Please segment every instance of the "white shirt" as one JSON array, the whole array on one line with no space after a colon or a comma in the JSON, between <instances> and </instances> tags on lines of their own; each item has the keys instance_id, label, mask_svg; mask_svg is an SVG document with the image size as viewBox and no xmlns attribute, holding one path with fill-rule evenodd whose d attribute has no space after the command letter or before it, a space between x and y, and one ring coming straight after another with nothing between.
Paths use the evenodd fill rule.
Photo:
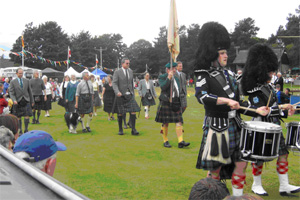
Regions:
<instances>
[{"instance_id":1,"label":"white shirt","mask_svg":"<svg viewBox=\"0 0 300 200\"><path fill-rule=\"evenodd\" d=\"M51 90L52 86L51 83L47 82L47 84L45 84L46 91L46 95L51 95L52 94Z\"/></svg>"}]
</instances>

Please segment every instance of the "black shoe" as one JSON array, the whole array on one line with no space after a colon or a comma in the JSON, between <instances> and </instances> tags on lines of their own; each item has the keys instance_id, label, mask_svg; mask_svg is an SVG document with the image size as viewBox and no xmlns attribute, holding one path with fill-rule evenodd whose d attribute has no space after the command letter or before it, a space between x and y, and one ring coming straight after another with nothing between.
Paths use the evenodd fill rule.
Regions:
<instances>
[{"instance_id":1,"label":"black shoe","mask_svg":"<svg viewBox=\"0 0 300 200\"><path fill-rule=\"evenodd\" d=\"M39 124L40 124L40 122L38 120L34 123Z\"/></svg>"},{"instance_id":2,"label":"black shoe","mask_svg":"<svg viewBox=\"0 0 300 200\"><path fill-rule=\"evenodd\" d=\"M123 131L119 131L118 135L124 135Z\"/></svg>"},{"instance_id":3,"label":"black shoe","mask_svg":"<svg viewBox=\"0 0 300 200\"><path fill-rule=\"evenodd\" d=\"M29 130L25 130L24 133L27 133L28 131Z\"/></svg>"},{"instance_id":4,"label":"black shoe","mask_svg":"<svg viewBox=\"0 0 300 200\"><path fill-rule=\"evenodd\" d=\"M169 143L167 140L166 143L165 141L163 145L165 146L163 147L170 148L172 147Z\"/></svg>"},{"instance_id":5,"label":"black shoe","mask_svg":"<svg viewBox=\"0 0 300 200\"><path fill-rule=\"evenodd\" d=\"M90 127L86 127L87 131L90 132L91 132L91 131Z\"/></svg>"},{"instance_id":6,"label":"black shoe","mask_svg":"<svg viewBox=\"0 0 300 200\"><path fill-rule=\"evenodd\" d=\"M82 129L82 133L87 133L87 129Z\"/></svg>"},{"instance_id":7,"label":"black shoe","mask_svg":"<svg viewBox=\"0 0 300 200\"><path fill-rule=\"evenodd\" d=\"M32 124L36 124L36 120L34 118L32 121Z\"/></svg>"},{"instance_id":8,"label":"black shoe","mask_svg":"<svg viewBox=\"0 0 300 200\"><path fill-rule=\"evenodd\" d=\"M179 143L178 144L178 148L181 148L189 146L191 144L188 142L183 141Z\"/></svg>"},{"instance_id":9,"label":"black shoe","mask_svg":"<svg viewBox=\"0 0 300 200\"><path fill-rule=\"evenodd\" d=\"M131 134L134 135L139 135L139 132L138 131L134 129L134 130L131 131Z\"/></svg>"}]
</instances>

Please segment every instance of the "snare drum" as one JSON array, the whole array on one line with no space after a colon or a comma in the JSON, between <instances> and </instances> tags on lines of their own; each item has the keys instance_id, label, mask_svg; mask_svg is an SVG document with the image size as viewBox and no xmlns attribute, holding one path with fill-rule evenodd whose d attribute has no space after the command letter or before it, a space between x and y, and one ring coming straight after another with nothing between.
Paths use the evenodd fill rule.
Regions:
<instances>
[{"instance_id":1,"label":"snare drum","mask_svg":"<svg viewBox=\"0 0 300 200\"><path fill-rule=\"evenodd\" d=\"M259 160L270 161L278 157L279 146L280 142L280 135L282 131L281 126L274 124L265 122L257 121L244 121L240 141L240 147L242 155L242 160L249 161L255 161Z\"/></svg>"},{"instance_id":2,"label":"snare drum","mask_svg":"<svg viewBox=\"0 0 300 200\"><path fill-rule=\"evenodd\" d=\"M300 122L291 122L286 125L287 129L287 132L286 139L285 143L288 149L292 151L300 151Z\"/></svg>"}]
</instances>

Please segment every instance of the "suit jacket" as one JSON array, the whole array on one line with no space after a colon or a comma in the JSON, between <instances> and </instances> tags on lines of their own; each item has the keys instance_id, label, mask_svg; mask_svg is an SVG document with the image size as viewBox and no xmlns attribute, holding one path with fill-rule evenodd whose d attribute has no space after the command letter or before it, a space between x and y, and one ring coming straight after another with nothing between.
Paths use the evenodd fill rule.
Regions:
<instances>
[{"instance_id":1,"label":"suit jacket","mask_svg":"<svg viewBox=\"0 0 300 200\"><path fill-rule=\"evenodd\" d=\"M159 84L161 88L161 93L159 99L162 101L169 101L170 97L170 90L171 80L168 79L168 74L166 73L159 76ZM180 83L179 79L175 76L174 75L175 81L176 79L177 84L179 87L180 89Z\"/></svg>"},{"instance_id":2,"label":"suit jacket","mask_svg":"<svg viewBox=\"0 0 300 200\"><path fill-rule=\"evenodd\" d=\"M147 92L146 80L144 79L142 79L139 84L138 90L139 96L144 97L145 97L145 96ZM157 96L156 92L154 88L154 85L152 80L149 80L149 84L150 88L149 87L152 96L156 98Z\"/></svg>"},{"instance_id":3,"label":"suit jacket","mask_svg":"<svg viewBox=\"0 0 300 200\"><path fill-rule=\"evenodd\" d=\"M134 95L133 77L133 71L130 69L128 69L128 73L129 79L127 80L125 73L124 73L122 68L116 70L113 75L113 79L112 84L114 92L117 95L120 91L124 96L127 91L128 88L132 95Z\"/></svg>"},{"instance_id":4,"label":"suit jacket","mask_svg":"<svg viewBox=\"0 0 300 200\"><path fill-rule=\"evenodd\" d=\"M283 91L283 78L281 77L275 81L274 85L276 86L276 84L279 84L281 86L280 91Z\"/></svg>"},{"instance_id":5,"label":"suit jacket","mask_svg":"<svg viewBox=\"0 0 300 200\"><path fill-rule=\"evenodd\" d=\"M18 78L15 78L15 79L11 81L9 88L9 93L12 100L15 101L19 102L22 98L23 97L24 97L26 101L30 102L31 105L34 101L33 102L33 97L30 85L28 79L22 78L23 86L23 90L21 87L19 83L19 82Z\"/></svg>"},{"instance_id":6,"label":"suit jacket","mask_svg":"<svg viewBox=\"0 0 300 200\"><path fill-rule=\"evenodd\" d=\"M178 78L180 82L180 90L179 88L180 93L183 93L186 97L187 92L186 85L187 85L186 74L182 72L181 73L181 79L180 77L177 71L175 71L177 72L173 75Z\"/></svg>"}]
</instances>

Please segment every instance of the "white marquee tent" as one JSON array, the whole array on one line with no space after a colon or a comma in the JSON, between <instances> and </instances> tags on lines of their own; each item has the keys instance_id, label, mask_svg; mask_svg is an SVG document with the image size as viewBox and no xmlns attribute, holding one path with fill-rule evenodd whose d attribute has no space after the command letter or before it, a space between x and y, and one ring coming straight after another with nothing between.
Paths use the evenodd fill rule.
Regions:
<instances>
[{"instance_id":1,"label":"white marquee tent","mask_svg":"<svg viewBox=\"0 0 300 200\"><path fill-rule=\"evenodd\" d=\"M65 77L66 75L70 76L74 74L75 74L76 77L81 78L82 77L81 73L78 72L71 67L69 67L69 69L64 73Z\"/></svg>"}]
</instances>

